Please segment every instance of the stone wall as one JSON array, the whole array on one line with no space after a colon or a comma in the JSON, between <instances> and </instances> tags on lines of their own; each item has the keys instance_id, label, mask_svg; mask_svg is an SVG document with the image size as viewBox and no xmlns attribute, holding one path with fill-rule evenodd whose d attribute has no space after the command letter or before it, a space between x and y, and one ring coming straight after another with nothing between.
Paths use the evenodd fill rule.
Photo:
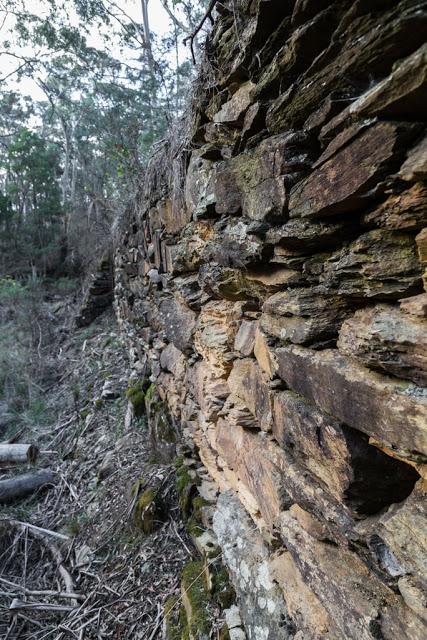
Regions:
<instances>
[{"instance_id":1,"label":"stone wall","mask_svg":"<svg viewBox=\"0 0 427 640\"><path fill-rule=\"evenodd\" d=\"M173 420L196 451L222 493L212 522L237 591L248 637L256 640L305 639L424 639L427 634L427 541L426 537L427 445L427 293L427 141L424 122L427 116L427 3L415 0L229 0L218 4L195 92L187 141L167 143L153 156L139 200L133 206L116 255L116 310L131 345L131 357L136 373L154 383Z\"/></svg>"}]
</instances>

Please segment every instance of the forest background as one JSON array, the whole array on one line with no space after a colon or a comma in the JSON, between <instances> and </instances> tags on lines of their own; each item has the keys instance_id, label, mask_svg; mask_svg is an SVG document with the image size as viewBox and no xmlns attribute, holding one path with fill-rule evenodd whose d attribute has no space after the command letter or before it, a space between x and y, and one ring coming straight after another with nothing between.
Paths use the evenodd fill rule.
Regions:
<instances>
[{"instance_id":1,"label":"forest background","mask_svg":"<svg viewBox=\"0 0 427 640\"><path fill-rule=\"evenodd\" d=\"M206 0L24 0L0 0L0 432L7 433L8 425L40 423L49 419L45 399L52 377L52 299L77 291L92 264L108 245L128 203L138 190L147 160L154 145L164 138L184 112L190 85L195 73L190 51L183 44L183 39L194 31L206 9ZM195 43L196 49L203 46L204 35L202 30ZM157 33L150 29L150 20L157 17Z\"/></svg>"}]
</instances>

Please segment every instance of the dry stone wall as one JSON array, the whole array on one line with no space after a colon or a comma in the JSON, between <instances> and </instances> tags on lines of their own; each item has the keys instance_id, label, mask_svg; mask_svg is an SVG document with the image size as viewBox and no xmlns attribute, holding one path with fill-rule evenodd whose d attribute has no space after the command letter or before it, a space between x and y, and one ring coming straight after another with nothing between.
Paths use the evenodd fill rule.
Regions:
<instances>
[{"instance_id":1,"label":"dry stone wall","mask_svg":"<svg viewBox=\"0 0 427 640\"><path fill-rule=\"evenodd\" d=\"M152 159L140 197L129 211L129 219L116 253L116 312L130 340L132 361L137 375L153 382L176 427L192 445L221 493L212 522L238 594L248 637L256 640L305 639L424 639L427 635L427 387L427 136L427 3L417 0L227 0L218 4L194 96L188 140L165 144Z\"/></svg>"}]
</instances>

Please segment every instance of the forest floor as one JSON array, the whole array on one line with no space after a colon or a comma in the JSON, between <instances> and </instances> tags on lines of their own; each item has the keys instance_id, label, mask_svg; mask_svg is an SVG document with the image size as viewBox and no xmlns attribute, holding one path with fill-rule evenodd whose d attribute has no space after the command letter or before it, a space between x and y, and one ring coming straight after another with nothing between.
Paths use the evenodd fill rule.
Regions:
<instances>
[{"instance_id":1,"label":"forest floor","mask_svg":"<svg viewBox=\"0 0 427 640\"><path fill-rule=\"evenodd\" d=\"M113 314L110 310L86 329L66 330L58 324L62 337L55 343L56 381L46 397L53 417L50 424L20 435L22 443L30 437L41 450L36 468L48 467L54 471L57 481L50 489L13 505L0 507L0 637L5 639L58 640L98 638L149 640L164 637L164 605L169 596L180 598L180 577L183 567L196 553L187 532L179 510L174 464L160 464L153 460L144 419L134 419L130 427L125 428L129 368L126 349L121 339ZM162 502L168 506L161 522L155 522L152 533L144 533L138 525L135 507L143 491L154 484L161 487ZM0 468L1 479L29 469ZM70 309L64 304L63 315L70 315Z\"/></svg>"}]
</instances>

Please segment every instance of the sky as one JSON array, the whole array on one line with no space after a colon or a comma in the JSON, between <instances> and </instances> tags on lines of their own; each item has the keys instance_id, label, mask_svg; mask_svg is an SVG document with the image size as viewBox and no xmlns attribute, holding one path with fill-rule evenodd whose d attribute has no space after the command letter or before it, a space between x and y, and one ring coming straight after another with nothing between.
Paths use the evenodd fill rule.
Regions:
<instances>
[{"instance_id":1,"label":"sky","mask_svg":"<svg viewBox=\"0 0 427 640\"><path fill-rule=\"evenodd\" d=\"M150 26L151 31L160 36L166 33L170 25L169 18L161 4L160 0L150 0L148 5ZM45 96L40 88L30 78L23 78L19 83L11 82L10 87L19 92L25 95L30 95L35 99L44 100ZM119 0L117 3L131 18L138 22L141 22L141 9L140 0ZM17 63L15 59L1 52L2 46L0 43L0 77L2 77L16 68ZM6 35L13 23L8 19L3 20L0 1L0 42L9 36ZM42 3L38 0L25 0L24 5L33 13L42 14ZM102 42L100 37L94 29L90 35L89 44L96 47ZM120 57L119 51L116 57ZM182 51L181 56L186 54Z\"/></svg>"}]
</instances>

